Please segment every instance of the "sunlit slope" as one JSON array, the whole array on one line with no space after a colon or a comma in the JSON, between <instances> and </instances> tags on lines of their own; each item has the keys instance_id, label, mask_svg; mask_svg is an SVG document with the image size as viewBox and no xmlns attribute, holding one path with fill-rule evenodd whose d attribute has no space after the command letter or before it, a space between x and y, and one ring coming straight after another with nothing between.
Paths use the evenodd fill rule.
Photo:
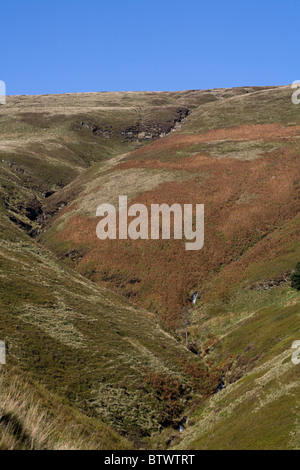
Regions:
<instances>
[{"instance_id":1,"label":"sunlit slope","mask_svg":"<svg viewBox=\"0 0 300 470\"><path fill-rule=\"evenodd\" d=\"M258 244L241 262L239 267L228 267L211 282L205 294L205 301L194 311L191 335L192 339L201 338L198 345L204 349L209 338L212 345L209 351L210 357L220 357L221 350L233 355L232 365L225 378L227 389L212 398L203 406L191 412L189 424L181 441L176 441L175 448L186 449L257 449L261 450L280 449L300 449L299 406L300 380L300 367L292 362L293 343L299 340L300 324L300 295L296 290L291 288L288 277L283 275L299 256L299 217L277 230L267 239Z\"/></svg>"},{"instance_id":2,"label":"sunlit slope","mask_svg":"<svg viewBox=\"0 0 300 470\"><path fill-rule=\"evenodd\" d=\"M7 104L0 107L0 169L2 196L8 210L12 212L13 222L35 236L44 221L44 208L47 198L56 193L85 172L87 168L95 162L106 161L118 155L145 145L180 128L188 116L200 105L229 98L236 95L256 92L258 88L247 87L234 89L153 93L149 92L127 93L97 93L56 95L7 97Z\"/></svg>"},{"instance_id":3,"label":"sunlit slope","mask_svg":"<svg viewBox=\"0 0 300 470\"><path fill-rule=\"evenodd\" d=\"M131 149L146 143L179 127L189 114L200 105L210 102L214 102L239 94L255 92L255 88L244 89L161 93L98 93L63 95L25 96L8 97L6 105L1 107L0 122L0 152L3 168L12 169L27 186L48 191L55 191L70 181L92 162L104 160L121 152L121 149Z\"/></svg>"},{"instance_id":4,"label":"sunlit slope","mask_svg":"<svg viewBox=\"0 0 300 470\"><path fill-rule=\"evenodd\" d=\"M292 95L294 91L290 86L277 87L279 88L259 90L253 93L232 97L224 102L219 101L212 105L208 103L198 108L186 122L182 133L198 133L200 128L204 130L226 128L247 124L272 124L293 125L299 122L299 117L300 113L299 106L294 105L292 101Z\"/></svg>"},{"instance_id":5,"label":"sunlit slope","mask_svg":"<svg viewBox=\"0 0 300 470\"><path fill-rule=\"evenodd\" d=\"M19 439L15 432L17 423L37 448L126 448L134 443L136 447L196 449L226 448L299 449L299 367L291 363L293 341L299 340L299 294L290 286L290 274L300 259L299 184L300 169L299 160L300 108L292 104L290 87L277 88L192 91L173 93L115 93L9 98L8 106L0 108L0 337L8 346L8 370L17 367L5 380L16 384L16 396L9 387L9 396L14 399L0 411L6 415L14 409L12 419L1 421L2 447L29 448L29 439ZM101 242L96 237L96 209L101 202L117 204L119 195L128 195L129 203L205 203L205 248L200 252L185 252L185 241ZM201 381L191 390L192 375L187 377L181 361L222 364L227 357L224 375L226 390L206 401L196 390L203 385ZM200 294L196 307L190 313L188 336L195 355L184 348L182 308L196 289ZM38 395L40 399L38 413L46 417L34 435L34 405ZM173 427L185 415L190 416L185 431L181 436ZM167 323L174 338L161 329L158 318L143 309L156 314ZM27 401L33 420L26 420L21 401ZM171 397L174 414L171 419L164 417ZM41 429L46 423L55 432L45 438ZM57 408L61 428L52 412ZM68 428L73 423L80 432Z\"/></svg>"},{"instance_id":6,"label":"sunlit slope","mask_svg":"<svg viewBox=\"0 0 300 470\"><path fill-rule=\"evenodd\" d=\"M300 127L299 110L291 101L290 88L284 87L230 98L198 107L184 122L180 131L112 160L109 167L102 164L96 165L67 189L65 199L68 206L52 220L41 240L61 257L66 258L79 272L99 283L114 289L146 308L158 313L172 327L176 327L180 319L181 308L194 290L202 290L210 279L226 266L237 263L246 252L283 224L293 219L299 211L299 178L300 174L299 155L299 139ZM99 241L96 236L96 212L98 205L109 202L117 205L119 195L127 195L130 203L143 203L150 209L151 203L205 203L205 246L201 252L186 252L184 241ZM50 213L63 199L59 193L48 200ZM69 197L76 186L81 188L73 199ZM225 116L227 125L221 128L220 115ZM291 260L289 268L293 269L295 263ZM238 110L243 109L240 121Z\"/></svg>"}]
</instances>

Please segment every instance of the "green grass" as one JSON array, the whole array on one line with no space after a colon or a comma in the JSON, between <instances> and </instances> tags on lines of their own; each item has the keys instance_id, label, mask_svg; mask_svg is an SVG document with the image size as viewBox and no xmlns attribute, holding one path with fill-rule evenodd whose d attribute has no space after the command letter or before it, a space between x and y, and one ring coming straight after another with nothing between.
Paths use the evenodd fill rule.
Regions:
<instances>
[{"instance_id":1,"label":"green grass","mask_svg":"<svg viewBox=\"0 0 300 470\"><path fill-rule=\"evenodd\" d=\"M190 411L190 425L181 440L174 443L175 449L256 449L260 450L275 449L300 449L299 411L298 407L300 368L292 363L292 343L299 339L300 323L300 294L288 284L265 290L251 290L250 286L286 270L294 267L297 256L290 248L290 252L262 265L253 262L244 274L241 282L230 288L229 301L225 304L216 299L204 305L200 305L194 315L192 331L194 335L202 336L202 345L212 333L219 338L219 342L212 348L208 357L218 359L224 354L232 354L233 360L230 368L226 374L226 390L210 399L205 405Z\"/></svg>"},{"instance_id":2,"label":"green grass","mask_svg":"<svg viewBox=\"0 0 300 470\"><path fill-rule=\"evenodd\" d=\"M248 124L265 124L280 123L283 125L292 125L299 122L299 109L291 102L292 90L290 86L277 88L255 92L254 94L236 96L226 100L221 100L216 103L209 103L198 108L187 120L181 132L184 133L196 133L206 131L211 129L228 128Z\"/></svg>"}]
</instances>

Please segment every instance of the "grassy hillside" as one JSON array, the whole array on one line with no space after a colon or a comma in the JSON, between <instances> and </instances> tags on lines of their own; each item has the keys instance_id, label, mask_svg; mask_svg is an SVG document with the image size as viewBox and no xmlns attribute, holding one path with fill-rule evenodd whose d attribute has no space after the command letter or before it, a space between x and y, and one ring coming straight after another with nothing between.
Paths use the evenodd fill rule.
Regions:
<instances>
[{"instance_id":1,"label":"grassy hillside","mask_svg":"<svg viewBox=\"0 0 300 470\"><path fill-rule=\"evenodd\" d=\"M97 93L45 96L24 96L8 97L6 106L1 106L0 119L0 159L1 191L7 208L13 212L12 216L15 223L35 235L44 220L44 206L50 196L56 193L85 172L87 168L95 162L105 162L113 157L144 145L181 127L182 123L191 112L203 103L214 102L236 95L254 92L258 89L249 87L231 90L194 91L171 93ZM54 207L56 211L65 205L64 198L59 198L61 203ZM76 192L80 190L76 184Z\"/></svg>"},{"instance_id":2,"label":"grassy hillside","mask_svg":"<svg viewBox=\"0 0 300 470\"><path fill-rule=\"evenodd\" d=\"M143 307L156 313L173 328L178 326L181 309L192 292L204 288L205 284L227 265L235 263L251 248L270 234L283 223L293 219L299 211L299 126L297 119L298 108L291 103L289 88L256 92L226 99L200 106L185 120L180 131L113 160L110 166L99 164L92 167L87 173L68 188L68 195L74 193L74 187L82 186L74 199L66 197L67 207L55 218L51 220L51 225L41 238L58 256L72 258L71 265L81 273L98 283L113 289L133 300ZM109 202L117 205L119 195L127 194L131 203L143 203L149 208L152 203L204 203L206 212L205 247L201 252L186 252L184 241L163 242L99 241L95 235L98 221L95 216L98 205ZM219 115L225 116L227 123L233 125L237 110L244 106L250 114L243 114L242 125L224 128L212 128L219 125ZM259 108L261 124L252 124L252 115ZM58 196L49 199L49 211L53 213L53 206ZM139 281L132 286L132 276ZM287 126L286 122L293 118L294 122ZM202 112L203 122L197 119ZM281 108L282 120L277 114ZM198 133L193 129L197 125ZM221 112L217 106L223 107Z\"/></svg>"},{"instance_id":3,"label":"grassy hillside","mask_svg":"<svg viewBox=\"0 0 300 470\"><path fill-rule=\"evenodd\" d=\"M248 88L167 93L107 93L30 97L9 97L7 106L1 108L0 125L0 338L8 346L8 364L1 375L0 448L107 448L254 449L300 449L299 420L299 367L291 363L293 341L299 340L300 320L299 293L290 285L290 275L300 258L300 229L299 158L300 108L291 104L291 88ZM206 214L206 240L201 252L185 252L185 241L99 241L96 237L96 208L102 203L117 203L119 195L128 195L129 203L204 203ZM185 348L183 312L187 312L190 349ZM175 427L185 414L189 418L185 432L180 435ZM195 290L201 292L196 307L190 310L188 300ZM227 389L214 394L223 381Z\"/></svg>"},{"instance_id":4,"label":"grassy hillside","mask_svg":"<svg viewBox=\"0 0 300 470\"><path fill-rule=\"evenodd\" d=\"M0 323L1 339L6 342L8 349L8 368L18 365L23 371L33 373L36 380L44 384L47 388L63 397L65 401L89 416L98 417L132 439L137 439L159 428L161 419L161 405L154 392L145 387L145 376L149 373L161 373L170 378L177 377L184 381L178 362L179 357L187 357L189 353L168 334L161 329L151 314L134 306L119 296L95 285L60 263L49 253L32 241L11 223L0 217L0 257L1 275L0 298Z\"/></svg>"},{"instance_id":5,"label":"grassy hillside","mask_svg":"<svg viewBox=\"0 0 300 470\"><path fill-rule=\"evenodd\" d=\"M233 363L225 378L227 389L212 398L203 406L194 409L190 416L190 425L181 441L175 444L176 448L185 449L300 449L299 406L300 368L292 363L292 344L299 338L300 324L300 296L283 275L299 256L299 216L276 231L268 238L262 241L247 254L238 267L226 267L206 290L204 303L195 310L191 334L196 341L200 336L199 347L204 349L208 339L213 336L214 344L209 352L210 356L219 356L222 350L233 355Z\"/></svg>"},{"instance_id":6,"label":"grassy hillside","mask_svg":"<svg viewBox=\"0 0 300 470\"><path fill-rule=\"evenodd\" d=\"M132 449L132 444L119 436L97 419L89 418L64 403L62 399L28 376L16 368L7 372L1 365L0 376L0 393L1 397L0 412L0 450L103 450L110 449L127 450Z\"/></svg>"}]
</instances>

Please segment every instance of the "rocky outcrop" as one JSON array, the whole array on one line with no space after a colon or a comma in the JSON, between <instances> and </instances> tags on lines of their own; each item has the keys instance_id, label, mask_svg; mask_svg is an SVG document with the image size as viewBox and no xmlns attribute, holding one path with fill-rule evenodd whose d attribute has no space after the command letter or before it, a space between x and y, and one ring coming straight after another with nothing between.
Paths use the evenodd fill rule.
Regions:
<instances>
[{"instance_id":1,"label":"rocky outcrop","mask_svg":"<svg viewBox=\"0 0 300 470\"><path fill-rule=\"evenodd\" d=\"M122 136L124 137L124 141L136 141L141 142L164 137L172 132L180 129L183 121L185 119L190 115L191 111L186 108L178 108L172 118L169 116L164 122L161 118L161 122L146 122L142 117L136 126L132 126L128 128L122 132Z\"/></svg>"},{"instance_id":2,"label":"rocky outcrop","mask_svg":"<svg viewBox=\"0 0 300 470\"><path fill-rule=\"evenodd\" d=\"M281 275L273 279L267 280L261 283L255 284L250 286L250 289L255 291L259 291L263 290L267 291L275 287L279 287L285 284L290 282L291 271L289 270L287 271L286 271Z\"/></svg>"},{"instance_id":3,"label":"rocky outcrop","mask_svg":"<svg viewBox=\"0 0 300 470\"><path fill-rule=\"evenodd\" d=\"M170 133L179 130L184 120L190 115L191 111L190 109L183 107L179 108L171 108L169 112L161 116L154 113L153 117L149 118L150 117L141 113L138 118L136 124L130 126L124 129L115 128L111 125L107 125L103 126L89 120L79 122L75 127L79 130L89 131L94 135L106 139L110 139L114 137L121 138L122 143L131 142L142 142L164 137Z\"/></svg>"},{"instance_id":4,"label":"rocky outcrop","mask_svg":"<svg viewBox=\"0 0 300 470\"><path fill-rule=\"evenodd\" d=\"M104 126L106 127L99 126L89 122L85 122L81 121L79 127L87 129L91 131L94 135L102 137L106 139L110 139L112 137L113 131L112 126Z\"/></svg>"}]
</instances>

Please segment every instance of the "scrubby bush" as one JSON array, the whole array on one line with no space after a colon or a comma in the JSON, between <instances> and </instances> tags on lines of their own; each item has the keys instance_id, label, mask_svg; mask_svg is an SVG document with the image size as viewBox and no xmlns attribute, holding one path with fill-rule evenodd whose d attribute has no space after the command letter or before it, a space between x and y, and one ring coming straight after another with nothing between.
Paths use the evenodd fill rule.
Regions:
<instances>
[{"instance_id":1,"label":"scrubby bush","mask_svg":"<svg viewBox=\"0 0 300 470\"><path fill-rule=\"evenodd\" d=\"M222 366L218 366L214 364L208 365L202 362L193 362L184 360L180 362L184 371L188 376L191 387L196 393L200 393L202 395L206 398L213 394L217 388L219 386L222 374Z\"/></svg>"},{"instance_id":2,"label":"scrubby bush","mask_svg":"<svg viewBox=\"0 0 300 470\"><path fill-rule=\"evenodd\" d=\"M146 382L152 389L155 393L157 399L161 405L160 425L168 425L173 423L175 419L179 417L184 408L182 399L186 392L184 387L179 380L161 373L154 373L149 371L146 375Z\"/></svg>"},{"instance_id":3,"label":"scrubby bush","mask_svg":"<svg viewBox=\"0 0 300 470\"><path fill-rule=\"evenodd\" d=\"M292 287L298 290L300 290L300 263L299 261L294 272L291 277L292 285Z\"/></svg>"}]
</instances>

